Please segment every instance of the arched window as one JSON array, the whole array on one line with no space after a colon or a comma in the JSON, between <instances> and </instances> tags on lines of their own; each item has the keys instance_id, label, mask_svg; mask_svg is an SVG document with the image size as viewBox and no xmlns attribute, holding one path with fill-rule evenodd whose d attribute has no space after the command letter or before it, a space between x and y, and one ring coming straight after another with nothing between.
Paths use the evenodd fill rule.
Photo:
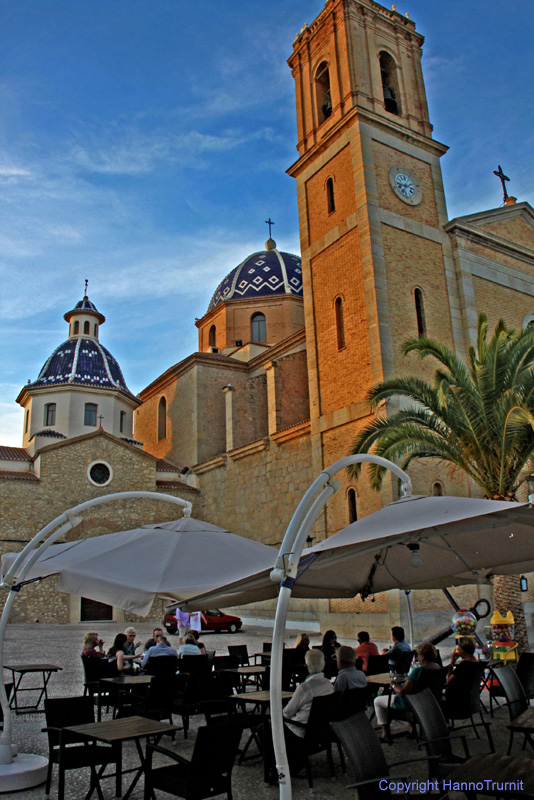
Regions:
<instances>
[{"instance_id":1,"label":"arched window","mask_svg":"<svg viewBox=\"0 0 534 800\"><path fill-rule=\"evenodd\" d=\"M123 433L125 432L126 415L126 411L120 411L120 432Z\"/></svg>"},{"instance_id":2,"label":"arched window","mask_svg":"<svg viewBox=\"0 0 534 800\"><path fill-rule=\"evenodd\" d=\"M522 322L522 329L530 328L534 327L534 313L528 313L524 318Z\"/></svg>"},{"instance_id":3,"label":"arched window","mask_svg":"<svg viewBox=\"0 0 534 800\"><path fill-rule=\"evenodd\" d=\"M79 322L77 319L74 324L74 335L80 334L79 333Z\"/></svg>"},{"instance_id":4,"label":"arched window","mask_svg":"<svg viewBox=\"0 0 534 800\"><path fill-rule=\"evenodd\" d=\"M257 313L252 316L251 321L251 342L266 342L266 319L264 313Z\"/></svg>"},{"instance_id":5,"label":"arched window","mask_svg":"<svg viewBox=\"0 0 534 800\"><path fill-rule=\"evenodd\" d=\"M356 491L350 487L347 494L348 506L348 510L349 524L354 522L358 520L357 514L357 510Z\"/></svg>"},{"instance_id":6,"label":"arched window","mask_svg":"<svg viewBox=\"0 0 534 800\"><path fill-rule=\"evenodd\" d=\"M337 297L335 301L335 318L336 324L337 342L338 350L344 349L345 345L345 333L344 329L343 306L343 301L341 297Z\"/></svg>"},{"instance_id":7,"label":"arched window","mask_svg":"<svg viewBox=\"0 0 534 800\"><path fill-rule=\"evenodd\" d=\"M167 421L166 406L166 397L161 397L158 407L158 440L162 440L166 438L166 425Z\"/></svg>"},{"instance_id":8,"label":"arched window","mask_svg":"<svg viewBox=\"0 0 534 800\"><path fill-rule=\"evenodd\" d=\"M45 426L50 426L55 425L56 419L56 403L50 403L45 405L45 418L44 422Z\"/></svg>"},{"instance_id":9,"label":"arched window","mask_svg":"<svg viewBox=\"0 0 534 800\"><path fill-rule=\"evenodd\" d=\"M318 123L320 124L331 115L332 111L329 71L327 62L323 60L317 69L315 77L315 86L316 102L318 118Z\"/></svg>"},{"instance_id":10,"label":"arched window","mask_svg":"<svg viewBox=\"0 0 534 800\"><path fill-rule=\"evenodd\" d=\"M385 110L392 114L401 115L400 96L396 63L390 54L386 52L381 52L379 57L384 104Z\"/></svg>"},{"instance_id":11,"label":"arched window","mask_svg":"<svg viewBox=\"0 0 534 800\"><path fill-rule=\"evenodd\" d=\"M433 496L443 496L444 492L443 489L443 485L438 481L433 484Z\"/></svg>"},{"instance_id":12,"label":"arched window","mask_svg":"<svg viewBox=\"0 0 534 800\"><path fill-rule=\"evenodd\" d=\"M84 425L89 426L97 426L97 405L92 403L85 403L84 420Z\"/></svg>"},{"instance_id":13,"label":"arched window","mask_svg":"<svg viewBox=\"0 0 534 800\"><path fill-rule=\"evenodd\" d=\"M422 336L426 335L426 321L425 317L423 293L420 288L416 288L414 292L415 305L417 322L418 335Z\"/></svg>"},{"instance_id":14,"label":"arched window","mask_svg":"<svg viewBox=\"0 0 534 800\"><path fill-rule=\"evenodd\" d=\"M97 329L98 331L97 323L95 323L94 326L94 336L96 339L97 335Z\"/></svg>"},{"instance_id":15,"label":"arched window","mask_svg":"<svg viewBox=\"0 0 534 800\"><path fill-rule=\"evenodd\" d=\"M212 325L209 330L209 346L212 347L216 347L216 326Z\"/></svg>"},{"instance_id":16,"label":"arched window","mask_svg":"<svg viewBox=\"0 0 534 800\"><path fill-rule=\"evenodd\" d=\"M84 324L84 334L90 335L90 325L89 321L85 321Z\"/></svg>"},{"instance_id":17,"label":"arched window","mask_svg":"<svg viewBox=\"0 0 534 800\"><path fill-rule=\"evenodd\" d=\"M335 209L334 189L333 178L328 178L326 182L327 204L328 214L332 213Z\"/></svg>"}]
</instances>

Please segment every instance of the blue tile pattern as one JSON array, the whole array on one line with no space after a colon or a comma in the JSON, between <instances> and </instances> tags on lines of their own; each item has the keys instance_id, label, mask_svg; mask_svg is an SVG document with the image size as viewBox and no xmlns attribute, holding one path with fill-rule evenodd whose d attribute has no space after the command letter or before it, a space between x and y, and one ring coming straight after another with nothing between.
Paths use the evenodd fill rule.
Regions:
<instances>
[{"instance_id":1,"label":"blue tile pattern","mask_svg":"<svg viewBox=\"0 0 534 800\"><path fill-rule=\"evenodd\" d=\"M54 386L58 385L71 384L83 385L106 389L119 389L132 395L126 384L120 368L117 362L107 349L94 339L80 338L71 338L60 345L52 354L43 367L37 379L28 387Z\"/></svg>"},{"instance_id":2,"label":"blue tile pattern","mask_svg":"<svg viewBox=\"0 0 534 800\"><path fill-rule=\"evenodd\" d=\"M89 311L99 314L98 310L97 310L95 305L86 297L85 297L76 304L73 310L78 312Z\"/></svg>"},{"instance_id":3,"label":"blue tile pattern","mask_svg":"<svg viewBox=\"0 0 534 800\"><path fill-rule=\"evenodd\" d=\"M302 297L302 270L300 257L295 255L284 252L279 253L284 262L287 279L287 290L281 265L276 251L260 251L248 257L227 275L217 288L208 306L208 313L224 300L268 296L290 293Z\"/></svg>"}]
</instances>

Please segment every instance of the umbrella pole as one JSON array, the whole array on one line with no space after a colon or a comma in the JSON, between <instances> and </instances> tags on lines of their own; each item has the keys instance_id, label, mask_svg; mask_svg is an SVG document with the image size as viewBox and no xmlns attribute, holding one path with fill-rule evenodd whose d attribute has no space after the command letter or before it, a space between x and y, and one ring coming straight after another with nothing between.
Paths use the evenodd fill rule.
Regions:
<instances>
[{"instance_id":1,"label":"umbrella pole","mask_svg":"<svg viewBox=\"0 0 534 800\"><path fill-rule=\"evenodd\" d=\"M411 590L405 590L405 594L407 603L409 626L410 645L412 650L414 649L414 624L413 611L412 594Z\"/></svg>"},{"instance_id":2,"label":"umbrella pole","mask_svg":"<svg viewBox=\"0 0 534 800\"><path fill-rule=\"evenodd\" d=\"M281 695L283 640L288 609L293 585L298 579L298 568L301 555L306 539L322 509L328 500L339 488L340 484L333 480L334 475L340 470L357 463L374 463L389 469L402 481L402 496L411 496L412 487L410 477L395 464L381 457L367 454L346 456L321 472L306 492L295 511L286 531L271 577L272 582L281 583L276 610L271 657L271 676L270 680L271 700L271 719L273 743L279 783L280 800L292 800L291 780L285 745Z\"/></svg>"}]
</instances>

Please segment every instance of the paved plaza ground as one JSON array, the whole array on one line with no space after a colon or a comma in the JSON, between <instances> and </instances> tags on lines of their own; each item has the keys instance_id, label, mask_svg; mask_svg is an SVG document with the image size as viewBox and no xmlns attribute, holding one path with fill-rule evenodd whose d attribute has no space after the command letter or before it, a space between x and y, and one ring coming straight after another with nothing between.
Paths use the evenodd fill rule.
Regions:
<instances>
[{"instance_id":1,"label":"paved plaza ground","mask_svg":"<svg viewBox=\"0 0 534 800\"><path fill-rule=\"evenodd\" d=\"M49 697L77 696L83 694L83 671L79 655L85 630L98 630L107 648L121 628L117 623L103 623L98 625L29 625L15 624L8 627L5 648L5 663L53 663L63 667L63 671L52 676L49 686ZM235 766L233 773L233 800L271 800L278 797L278 788L264 785L260 758ZM41 732L44 722L44 713L13 716L13 737L20 751L48 756L47 736ZM330 779L325 754L313 757L314 793L317 798L355 797L354 792L344 789L351 779L342 773L335 753L336 781ZM271 639L272 631L267 628L254 627L235 634L203 634L202 639L208 648L215 649L218 655L226 654L228 644L247 643L249 653L261 651L263 641ZM89 770L66 773L66 800L83 800L88 787ZM416 743L403 736L395 740L394 747L385 747L387 760L391 762L421 756ZM191 731L187 741L179 731L174 742L169 739L163 740L162 745L187 757L193 749L196 729L205 721L200 717L192 717ZM500 708L495 716L492 728L498 752L505 753L507 745L507 711ZM19 800L41 800L44 796L44 785L31 790L2 796ZM307 779L293 778L293 795L296 800L302 800L309 795ZM426 777L426 766L419 763L409 767L401 767L396 774L411 775L414 779ZM487 739L475 739L473 732L468 731L471 753L487 752ZM136 627L138 638L144 641L151 635L153 624L145 622ZM125 767L136 758L134 745L129 743L125 745ZM114 782L110 780L104 782L103 789L106 800L114 798ZM141 780L132 795L132 800L140 800L143 796L143 784ZM448 640L440 648L444 658L449 655L453 645L452 640ZM290 631L286 638L287 645L293 645L297 633ZM311 634L312 644L321 644L320 634ZM54 776L51 798L57 797L57 782ZM403 724L398 722L396 730L403 730ZM347 640L342 643L355 645L355 641ZM11 680L11 673L5 673L6 680ZM181 724L181 717L175 717L176 724ZM158 797L170 797L159 792ZM171 644L177 639L171 636Z\"/></svg>"}]
</instances>

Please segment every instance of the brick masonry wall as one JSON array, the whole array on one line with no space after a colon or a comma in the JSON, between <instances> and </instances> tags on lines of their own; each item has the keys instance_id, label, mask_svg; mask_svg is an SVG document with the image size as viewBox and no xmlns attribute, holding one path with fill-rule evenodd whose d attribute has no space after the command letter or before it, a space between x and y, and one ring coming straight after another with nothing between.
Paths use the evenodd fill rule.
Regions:
<instances>
[{"instance_id":1,"label":"brick masonry wall","mask_svg":"<svg viewBox=\"0 0 534 800\"><path fill-rule=\"evenodd\" d=\"M408 336L418 336L414 291L416 287L422 288L427 334L449 347L453 348L448 298L445 279L441 246L417 236L382 225L382 233L387 272L388 291L390 302L390 322L393 343L396 374L417 374L427 380L432 380L437 364L431 359L425 359L422 363L413 353L406 357L402 356L402 345Z\"/></svg>"},{"instance_id":2,"label":"brick masonry wall","mask_svg":"<svg viewBox=\"0 0 534 800\"><path fill-rule=\"evenodd\" d=\"M305 350L277 359L277 390L280 394L281 400L280 429L284 429L309 418L310 414L307 372L307 360Z\"/></svg>"},{"instance_id":3,"label":"brick masonry wall","mask_svg":"<svg viewBox=\"0 0 534 800\"><path fill-rule=\"evenodd\" d=\"M315 314L318 365L320 378L320 413L324 414L334 410L363 400L371 381L369 348L363 282L359 253L358 230L354 229L312 259L311 268ZM343 301L345 347L339 351L334 303L339 295Z\"/></svg>"},{"instance_id":4,"label":"brick masonry wall","mask_svg":"<svg viewBox=\"0 0 534 800\"><path fill-rule=\"evenodd\" d=\"M310 443L309 437L300 437L277 445L271 441L268 449L234 461L228 458L225 466L212 470L201 475L202 502L202 518L228 529L237 534L249 537L270 545L280 543L296 507L312 481Z\"/></svg>"},{"instance_id":5,"label":"brick masonry wall","mask_svg":"<svg viewBox=\"0 0 534 800\"><path fill-rule=\"evenodd\" d=\"M308 210L309 232L310 242L315 241L344 220L355 211L355 200L352 161L350 153L350 148L348 145L332 158L306 182L306 194ZM328 178L332 178L334 191L335 210L328 214L328 210L326 184Z\"/></svg>"},{"instance_id":6,"label":"brick masonry wall","mask_svg":"<svg viewBox=\"0 0 534 800\"><path fill-rule=\"evenodd\" d=\"M473 283L476 306L479 312L483 311L487 315L489 327L489 336L493 332L496 324L500 318L504 318L508 325L520 331L524 315L534 312L534 298L509 288L485 280L477 277L473 277Z\"/></svg>"},{"instance_id":7,"label":"brick masonry wall","mask_svg":"<svg viewBox=\"0 0 534 800\"><path fill-rule=\"evenodd\" d=\"M267 380L265 374L251 378L248 378L241 383L234 382L235 389L232 400L233 406L233 447L237 448L268 435L267 398Z\"/></svg>"},{"instance_id":8,"label":"brick masonry wall","mask_svg":"<svg viewBox=\"0 0 534 800\"><path fill-rule=\"evenodd\" d=\"M534 231L532 225L528 223L525 219L517 218L505 221L501 221L493 223L483 223L481 227L501 237L530 248L534 248Z\"/></svg>"}]
</instances>

